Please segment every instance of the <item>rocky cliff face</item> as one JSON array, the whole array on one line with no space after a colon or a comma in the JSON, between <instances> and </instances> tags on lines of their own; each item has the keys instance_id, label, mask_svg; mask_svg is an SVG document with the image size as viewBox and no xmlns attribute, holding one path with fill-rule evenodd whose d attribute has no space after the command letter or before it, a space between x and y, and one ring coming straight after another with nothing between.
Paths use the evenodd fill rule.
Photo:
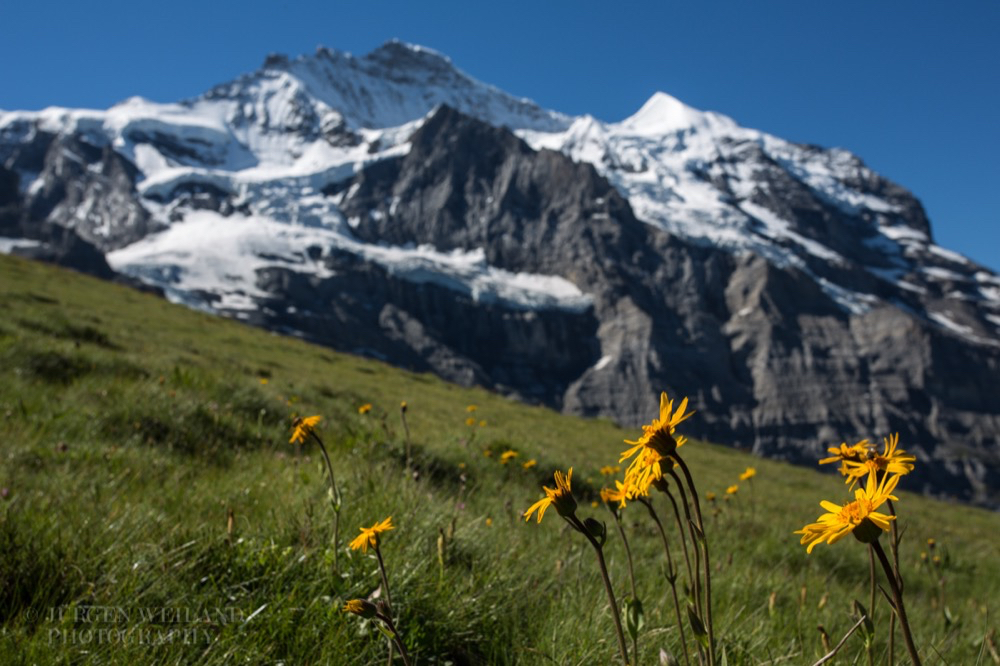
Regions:
<instances>
[{"instance_id":1,"label":"rocky cliff face","mask_svg":"<svg viewBox=\"0 0 1000 666\"><path fill-rule=\"evenodd\" d=\"M0 114L0 238L7 251L51 253L99 275L115 269L159 288L177 301L467 384L481 385L576 414L606 416L633 426L649 420L661 390L690 396L698 413L685 432L767 455L811 464L827 446L899 432L904 446L922 460L910 482L929 492L993 506L1000 502L1000 277L933 243L929 222L918 200L844 151L791 144L657 93L634 117L611 124L549 112L470 79L433 51L392 42L362 59L324 49L306 58L270 57L261 70L175 106L130 100L105 112L61 110Z\"/></svg>"}]
</instances>

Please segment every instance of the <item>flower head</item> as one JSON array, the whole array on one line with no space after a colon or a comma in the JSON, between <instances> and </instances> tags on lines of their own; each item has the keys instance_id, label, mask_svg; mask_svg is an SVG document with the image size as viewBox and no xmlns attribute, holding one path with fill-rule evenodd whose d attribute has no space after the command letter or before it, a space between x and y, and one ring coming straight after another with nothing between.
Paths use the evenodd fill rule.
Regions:
<instances>
[{"instance_id":1,"label":"flower head","mask_svg":"<svg viewBox=\"0 0 1000 666\"><path fill-rule=\"evenodd\" d=\"M525 469L529 469L537 465L537 460L535 459L530 459L522 463L522 467Z\"/></svg>"},{"instance_id":2,"label":"flower head","mask_svg":"<svg viewBox=\"0 0 1000 666\"><path fill-rule=\"evenodd\" d=\"M851 532L862 542L869 543L875 540L882 531L888 531L894 516L883 514L876 511L885 501L898 499L892 493L898 483L899 475L884 475L881 481L876 481L875 475L869 475L864 489L859 488L855 490L855 500L842 506L823 500L820 505L829 512L821 515L816 523L809 524L794 533L802 535L800 543L807 546L808 554L819 543L833 544Z\"/></svg>"},{"instance_id":3,"label":"flower head","mask_svg":"<svg viewBox=\"0 0 1000 666\"><path fill-rule=\"evenodd\" d=\"M466 407L466 411L470 413L474 412L478 409L477 405L473 404L471 404Z\"/></svg>"},{"instance_id":4,"label":"flower head","mask_svg":"<svg viewBox=\"0 0 1000 666\"><path fill-rule=\"evenodd\" d=\"M850 483L852 486L867 474L892 474L903 475L912 471L914 467L915 457L898 448L899 433L884 438L884 448L882 453L877 453L872 449L868 449L863 460L844 460L841 472L847 477L846 482Z\"/></svg>"},{"instance_id":5,"label":"flower head","mask_svg":"<svg viewBox=\"0 0 1000 666\"><path fill-rule=\"evenodd\" d=\"M745 471L739 475L739 480L746 481L752 479L756 474L756 469L753 467L747 467Z\"/></svg>"},{"instance_id":6,"label":"flower head","mask_svg":"<svg viewBox=\"0 0 1000 666\"><path fill-rule=\"evenodd\" d=\"M624 507L629 496L628 487L621 482L616 480L614 489L605 487L600 490L600 497L603 502L613 509L617 507L612 505L618 504L618 508Z\"/></svg>"},{"instance_id":7,"label":"flower head","mask_svg":"<svg viewBox=\"0 0 1000 666\"><path fill-rule=\"evenodd\" d=\"M318 415L301 418L298 418L293 421L293 433L288 443L303 443L306 439L314 430L316 426L322 417Z\"/></svg>"},{"instance_id":8,"label":"flower head","mask_svg":"<svg viewBox=\"0 0 1000 666\"><path fill-rule=\"evenodd\" d=\"M624 440L633 446L622 453L619 462L623 462L630 457L636 456L626 471L625 485L634 488L635 494L647 494L650 484L662 476L661 462L675 453L687 441L682 435L675 439L673 435L677 425L691 416L692 412L686 412L688 399L684 398L675 412L673 408L673 401L669 400L667 394L661 392L659 418L653 420L651 424L643 426L643 433L637 441Z\"/></svg>"},{"instance_id":9,"label":"flower head","mask_svg":"<svg viewBox=\"0 0 1000 666\"><path fill-rule=\"evenodd\" d=\"M726 491L727 495L735 495L739 490L739 486L736 484L734 484L727 487Z\"/></svg>"},{"instance_id":10,"label":"flower head","mask_svg":"<svg viewBox=\"0 0 1000 666\"><path fill-rule=\"evenodd\" d=\"M372 407L371 403L366 403L358 407L358 413L362 415L366 414L371 411Z\"/></svg>"},{"instance_id":11,"label":"flower head","mask_svg":"<svg viewBox=\"0 0 1000 666\"><path fill-rule=\"evenodd\" d=\"M621 471L620 465L615 465L613 466L605 466L601 467L600 471L601 475L606 476L611 476Z\"/></svg>"},{"instance_id":12,"label":"flower head","mask_svg":"<svg viewBox=\"0 0 1000 666\"><path fill-rule=\"evenodd\" d=\"M506 464L514 458L518 457L519 454L515 451L511 449L508 449L501 454L500 459L500 464Z\"/></svg>"},{"instance_id":13,"label":"flower head","mask_svg":"<svg viewBox=\"0 0 1000 666\"><path fill-rule=\"evenodd\" d=\"M861 463L867 458L868 454L872 447L866 438L851 445L843 443L838 447L831 447L827 449L832 456L819 460L819 465L841 462L840 473L845 476L849 475L848 474L847 462L856 462Z\"/></svg>"},{"instance_id":14,"label":"flower head","mask_svg":"<svg viewBox=\"0 0 1000 666\"><path fill-rule=\"evenodd\" d=\"M378 548L379 542L379 535L384 532L394 529L391 516L369 528L359 527L361 534L349 543L351 550L356 550L360 549L364 552L367 552L368 547Z\"/></svg>"},{"instance_id":15,"label":"flower head","mask_svg":"<svg viewBox=\"0 0 1000 666\"><path fill-rule=\"evenodd\" d=\"M346 602L342 609L343 612L347 612L355 614L365 618L372 618L377 614L377 610L376 606L367 600L359 599L351 599Z\"/></svg>"},{"instance_id":16,"label":"flower head","mask_svg":"<svg viewBox=\"0 0 1000 666\"><path fill-rule=\"evenodd\" d=\"M543 487L546 497L533 504L524 514L526 521L530 520L531 515L537 511L537 520L540 524L546 508L554 505L559 515L566 517L574 514L577 506L571 491L571 485L572 467L565 476L558 469L554 474L556 488Z\"/></svg>"}]
</instances>

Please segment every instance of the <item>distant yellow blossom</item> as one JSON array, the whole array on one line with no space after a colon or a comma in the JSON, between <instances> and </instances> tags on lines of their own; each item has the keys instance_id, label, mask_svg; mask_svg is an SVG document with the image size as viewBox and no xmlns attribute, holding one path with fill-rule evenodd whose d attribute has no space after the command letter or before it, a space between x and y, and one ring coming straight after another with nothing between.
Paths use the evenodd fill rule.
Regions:
<instances>
[{"instance_id":1,"label":"distant yellow blossom","mask_svg":"<svg viewBox=\"0 0 1000 666\"><path fill-rule=\"evenodd\" d=\"M716 493L712 492L707 492L706 495L706 499L711 502L714 502L716 499Z\"/></svg>"},{"instance_id":2,"label":"distant yellow blossom","mask_svg":"<svg viewBox=\"0 0 1000 666\"><path fill-rule=\"evenodd\" d=\"M478 409L477 405L473 404L471 404L466 407L466 411L470 413L474 412Z\"/></svg>"},{"instance_id":3,"label":"distant yellow blossom","mask_svg":"<svg viewBox=\"0 0 1000 666\"><path fill-rule=\"evenodd\" d=\"M261 385L267 385L269 382L268 378L265 378L263 377L259 380Z\"/></svg>"},{"instance_id":4,"label":"distant yellow blossom","mask_svg":"<svg viewBox=\"0 0 1000 666\"><path fill-rule=\"evenodd\" d=\"M519 454L515 451L511 449L507 449L509 450L503 452L500 457L500 464L506 464L514 458L518 457Z\"/></svg>"},{"instance_id":5,"label":"distant yellow blossom","mask_svg":"<svg viewBox=\"0 0 1000 666\"><path fill-rule=\"evenodd\" d=\"M537 465L537 460L533 459L530 459L522 463L522 467L525 469L529 469Z\"/></svg>"},{"instance_id":6,"label":"distant yellow blossom","mask_svg":"<svg viewBox=\"0 0 1000 666\"><path fill-rule=\"evenodd\" d=\"M408 408L408 405L406 401L401 401L400 406L400 408L402 412L406 412Z\"/></svg>"},{"instance_id":7,"label":"distant yellow blossom","mask_svg":"<svg viewBox=\"0 0 1000 666\"><path fill-rule=\"evenodd\" d=\"M288 443L303 443L308 436L312 433L321 419L320 415L315 415L307 417L295 419L293 423L293 433Z\"/></svg>"},{"instance_id":8,"label":"distant yellow blossom","mask_svg":"<svg viewBox=\"0 0 1000 666\"><path fill-rule=\"evenodd\" d=\"M372 407L371 403L366 403L357 408L358 413L364 415L371 411Z\"/></svg>"},{"instance_id":9,"label":"distant yellow blossom","mask_svg":"<svg viewBox=\"0 0 1000 666\"><path fill-rule=\"evenodd\" d=\"M485 521L486 526L491 526L493 525L493 521L491 517L487 517Z\"/></svg>"},{"instance_id":10,"label":"distant yellow blossom","mask_svg":"<svg viewBox=\"0 0 1000 666\"><path fill-rule=\"evenodd\" d=\"M600 469L600 473L604 476L610 476L616 474L622 470L619 464L614 466L604 466Z\"/></svg>"},{"instance_id":11,"label":"distant yellow blossom","mask_svg":"<svg viewBox=\"0 0 1000 666\"><path fill-rule=\"evenodd\" d=\"M351 541L349 545L352 550L356 550L360 549L364 552L367 552L368 547L378 548L379 539L379 535L384 532L394 529L391 516L368 528L363 527L359 528L361 533L358 537Z\"/></svg>"},{"instance_id":12,"label":"distant yellow blossom","mask_svg":"<svg viewBox=\"0 0 1000 666\"><path fill-rule=\"evenodd\" d=\"M478 424L480 428L481 427L486 427L487 425L487 421L485 420L480 420Z\"/></svg>"},{"instance_id":13,"label":"distant yellow blossom","mask_svg":"<svg viewBox=\"0 0 1000 666\"><path fill-rule=\"evenodd\" d=\"M558 470L554 472L555 489L543 486L546 497L533 504L523 515L526 521L530 520L531 515L537 511L537 521L540 523L547 507L554 505L560 515L566 517L575 513L577 504L572 495L571 488L572 467L565 476Z\"/></svg>"},{"instance_id":14,"label":"distant yellow blossom","mask_svg":"<svg viewBox=\"0 0 1000 666\"><path fill-rule=\"evenodd\" d=\"M355 614L365 618L371 618L376 615L377 609L374 604L366 600L360 599L351 599L346 602L342 609L343 612L347 612Z\"/></svg>"},{"instance_id":15,"label":"distant yellow blossom","mask_svg":"<svg viewBox=\"0 0 1000 666\"><path fill-rule=\"evenodd\" d=\"M736 494L739 490L739 486L736 484L728 486L725 492L729 495L733 495Z\"/></svg>"},{"instance_id":16,"label":"distant yellow blossom","mask_svg":"<svg viewBox=\"0 0 1000 666\"><path fill-rule=\"evenodd\" d=\"M472 417L470 417L465 420L466 425L471 427L476 425L476 419Z\"/></svg>"},{"instance_id":17,"label":"distant yellow blossom","mask_svg":"<svg viewBox=\"0 0 1000 666\"><path fill-rule=\"evenodd\" d=\"M794 532L802 535L800 543L807 546L808 554L818 543L832 544L848 534L853 533L861 542L870 543L875 540L882 531L888 531L894 516L883 514L875 511L888 500L896 500L892 493L898 483L899 475L885 475L881 481L876 481L876 475L869 475L864 489L858 488L855 492L855 500L842 506L828 501L821 501L821 505L828 513L821 515L816 523L808 524L801 530Z\"/></svg>"},{"instance_id":18,"label":"distant yellow blossom","mask_svg":"<svg viewBox=\"0 0 1000 666\"><path fill-rule=\"evenodd\" d=\"M739 480L744 481L750 480L752 478L756 475L756 469L753 467L747 467L745 471L739 475Z\"/></svg>"}]
</instances>

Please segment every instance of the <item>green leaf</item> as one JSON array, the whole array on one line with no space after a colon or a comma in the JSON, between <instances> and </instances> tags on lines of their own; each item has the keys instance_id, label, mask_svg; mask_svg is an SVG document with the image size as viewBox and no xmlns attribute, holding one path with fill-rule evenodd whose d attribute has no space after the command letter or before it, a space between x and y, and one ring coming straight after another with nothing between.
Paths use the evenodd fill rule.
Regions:
<instances>
[{"instance_id":1,"label":"green leaf","mask_svg":"<svg viewBox=\"0 0 1000 666\"><path fill-rule=\"evenodd\" d=\"M696 613L694 607L689 605L687 610L690 624L693 632L696 638L702 645L705 649L708 649L708 634L703 623Z\"/></svg>"},{"instance_id":2,"label":"green leaf","mask_svg":"<svg viewBox=\"0 0 1000 666\"><path fill-rule=\"evenodd\" d=\"M874 635L874 625L870 615L862 604L855 599L852 603L852 608L855 618L860 620L863 616L865 619L862 626L864 634L869 638Z\"/></svg>"},{"instance_id":3,"label":"green leaf","mask_svg":"<svg viewBox=\"0 0 1000 666\"><path fill-rule=\"evenodd\" d=\"M644 627L644 613L641 600L637 599L625 599L624 603L626 620L626 626L629 634L633 641L637 639L639 633Z\"/></svg>"}]
</instances>

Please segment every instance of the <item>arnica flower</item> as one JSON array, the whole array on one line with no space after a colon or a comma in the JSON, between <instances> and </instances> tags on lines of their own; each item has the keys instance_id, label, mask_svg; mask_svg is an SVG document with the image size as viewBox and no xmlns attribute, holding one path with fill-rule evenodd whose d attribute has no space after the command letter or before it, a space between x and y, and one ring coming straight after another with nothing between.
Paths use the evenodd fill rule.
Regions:
<instances>
[{"instance_id":1,"label":"arnica flower","mask_svg":"<svg viewBox=\"0 0 1000 666\"><path fill-rule=\"evenodd\" d=\"M402 412L406 412L408 408L408 405L406 401L402 401L400 404L400 408Z\"/></svg>"},{"instance_id":2,"label":"arnica flower","mask_svg":"<svg viewBox=\"0 0 1000 666\"><path fill-rule=\"evenodd\" d=\"M739 492L739 486L735 484L728 487L727 487L726 491L727 495L733 495Z\"/></svg>"},{"instance_id":3,"label":"arnica flower","mask_svg":"<svg viewBox=\"0 0 1000 666\"><path fill-rule=\"evenodd\" d=\"M362 552L367 552L368 547L378 548L379 540L379 535L384 532L394 529L391 516L369 528L364 527L360 528L361 534L349 543L349 545L352 550L362 549Z\"/></svg>"},{"instance_id":4,"label":"arnica flower","mask_svg":"<svg viewBox=\"0 0 1000 666\"><path fill-rule=\"evenodd\" d=\"M905 475L914 469L915 457L898 448L899 435L897 434L884 438L884 449L881 454L869 449L863 461L844 460L842 472L848 477L845 481L853 485L867 474L876 473Z\"/></svg>"},{"instance_id":5,"label":"arnica flower","mask_svg":"<svg viewBox=\"0 0 1000 666\"><path fill-rule=\"evenodd\" d=\"M307 417L295 419L293 423L294 431L288 443L303 443L312 432L321 419L320 415L315 415Z\"/></svg>"},{"instance_id":6,"label":"arnica flower","mask_svg":"<svg viewBox=\"0 0 1000 666\"><path fill-rule=\"evenodd\" d=\"M833 544L851 532L860 542L869 543L875 541L882 532L890 530L890 521L896 517L876 512L878 508L888 500L896 500L892 493L898 483L899 475L885 475L881 481L876 481L875 475L869 475L864 489L858 488L855 492L855 500L842 506L828 501L822 501L821 506L829 512L818 517L818 522L807 525L801 530L794 532L802 535L800 543L807 546L808 554L819 543Z\"/></svg>"},{"instance_id":7,"label":"arnica flower","mask_svg":"<svg viewBox=\"0 0 1000 666\"><path fill-rule=\"evenodd\" d=\"M868 454L872 447L866 438L850 446L843 442L839 447L831 447L827 450L833 456L819 460L819 465L841 462L840 473L846 477L848 474L847 462L862 462L867 459Z\"/></svg>"},{"instance_id":8,"label":"arnica flower","mask_svg":"<svg viewBox=\"0 0 1000 666\"><path fill-rule=\"evenodd\" d=\"M756 469L753 467L747 467L745 471L739 475L739 481L747 481L753 478L756 474Z\"/></svg>"},{"instance_id":9,"label":"arnica flower","mask_svg":"<svg viewBox=\"0 0 1000 666\"><path fill-rule=\"evenodd\" d=\"M615 508L613 505L617 504L619 508L625 506L629 493L627 487L622 482L615 480L615 489L607 488L600 489L600 496L602 501L613 508Z\"/></svg>"},{"instance_id":10,"label":"arnica flower","mask_svg":"<svg viewBox=\"0 0 1000 666\"><path fill-rule=\"evenodd\" d=\"M636 441L625 440L625 444L634 445L622 453L619 463L623 462L632 456L636 456L626 471L625 485L634 488L635 494L647 494L651 483L662 476L660 462L675 453L677 449L687 441L682 435L675 439L673 435L677 425L691 416L692 412L686 413L688 399L684 398L675 412L673 408L673 401L669 400L667 394L661 393L659 418L653 420L651 424L643 426L643 435Z\"/></svg>"},{"instance_id":11,"label":"arnica flower","mask_svg":"<svg viewBox=\"0 0 1000 666\"><path fill-rule=\"evenodd\" d=\"M359 599L352 599L347 601L342 609L343 612L349 612L367 619L373 618L377 614L377 610L376 606L367 600Z\"/></svg>"},{"instance_id":12,"label":"arnica flower","mask_svg":"<svg viewBox=\"0 0 1000 666\"><path fill-rule=\"evenodd\" d=\"M547 508L554 505L559 515L566 517L573 515L578 506L571 492L571 485L572 467L565 476L558 469L554 474L556 489L543 486L546 497L533 504L523 515L526 521L530 520L531 515L537 511L537 522L541 522L544 513Z\"/></svg>"},{"instance_id":13,"label":"arnica flower","mask_svg":"<svg viewBox=\"0 0 1000 666\"><path fill-rule=\"evenodd\" d=\"M362 415L366 414L372 410L372 406L369 402L358 407L358 413Z\"/></svg>"},{"instance_id":14,"label":"arnica flower","mask_svg":"<svg viewBox=\"0 0 1000 666\"><path fill-rule=\"evenodd\" d=\"M706 499L710 502L714 502L716 499L716 493L709 491L710 492L706 492Z\"/></svg>"},{"instance_id":15,"label":"arnica flower","mask_svg":"<svg viewBox=\"0 0 1000 666\"><path fill-rule=\"evenodd\" d=\"M522 468L527 469L529 469L537 465L537 460L535 459L530 459L522 463Z\"/></svg>"},{"instance_id":16,"label":"arnica flower","mask_svg":"<svg viewBox=\"0 0 1000 666\"><path fill-rule=\"evenodd\" d=\"M476 419L472 417L470 417L465 420L466 425L471 427L476 425Z\"/></svg>"},{"instance_id":17,"label":"arnica flower","mask_svg":"<svg viewBox=\"0 0 1000 666\"><path fill-rule=\"evenodd\" d=\"M621 471L620 465L616 465L614 466L603 466L600 470L601 475L605 476L609 476L613 475Z\"/></svg>"},{"instance_id":18,"label":"arnica flower","mask_svg":"<svg viewBox=\"0 0 1000 666\"><path fill-rule=\"evenodd\" d=\"M475 412L478 408L475 404L471 404L466 407L466 411L470 413Z\"/></svg>"},{"instance_id":19,"label":"arnica flower","mask_svg":"<svg viewBox=\"0 0 1000 666\"><path fill-rule=\"evenodd\" d=\"M500 457L500 464L507 464L511 460L519 455L516 451L510 449L503 452Z\"/></svg>"}]
</instances>

